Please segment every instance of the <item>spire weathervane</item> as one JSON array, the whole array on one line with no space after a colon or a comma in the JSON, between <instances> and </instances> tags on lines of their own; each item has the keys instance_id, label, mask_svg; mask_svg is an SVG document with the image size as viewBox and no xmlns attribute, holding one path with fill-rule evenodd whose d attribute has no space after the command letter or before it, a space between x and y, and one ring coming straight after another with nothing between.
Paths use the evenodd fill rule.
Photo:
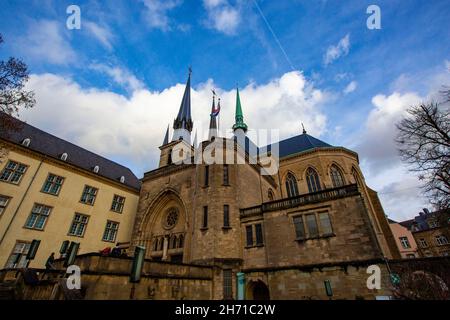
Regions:
<instances>
[{"instance_id":1,"label":"spire weathervane","mask_svg":"<svg viewBox=\"0 0 450 320\"><path fill-rule=\"evenodd\" d=\"M301 123L303 130L303 134L306 134L307 132L305 129L305 128L303 124L304 123Z\"/></svg>"}]
</instances>

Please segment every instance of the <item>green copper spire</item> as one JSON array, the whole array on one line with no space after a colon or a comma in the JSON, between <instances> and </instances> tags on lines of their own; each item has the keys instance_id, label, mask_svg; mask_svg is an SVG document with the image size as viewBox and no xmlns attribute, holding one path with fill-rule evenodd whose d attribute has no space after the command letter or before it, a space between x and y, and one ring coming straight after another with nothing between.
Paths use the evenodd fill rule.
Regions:
<instances>
[{"instance_id":1,"label":"green copper spire","mask_svg":"<svg viewBox=\"0 0 450 320\"><path fill-rule=\"evenodd\" d=\"M237 87L236 103L235 122L235 123L232 128L235 131L239 129L241 129L245 132L246 132L248 127L247 126L244 122L243 118L243 114L241 105L239 93L239 89Z\"/></svg>"}]
</instances>

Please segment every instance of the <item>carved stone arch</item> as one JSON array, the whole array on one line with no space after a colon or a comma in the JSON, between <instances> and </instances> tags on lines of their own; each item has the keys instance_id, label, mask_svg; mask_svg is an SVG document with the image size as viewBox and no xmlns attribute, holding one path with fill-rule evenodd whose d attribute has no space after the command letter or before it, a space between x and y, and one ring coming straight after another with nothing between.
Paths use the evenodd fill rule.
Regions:
<instances>
[{"instance_id":1,"label":"carved stone arch","mask_svg":"<svg viewBox=\"0 0 450 320\"><path fill-rule=\"evenodd\" d=\"M259 280L252 280L247 283L246 288L246 293L245 295L247 300L270 300L270 294L268 285L263 281L258 279Z\"/></svg>"},{"instance_id":2,"label":"carved stone arch","mask_svg":"<svg viewBox=\"0 0 450 320\"><path fill-rule=\"evenodd\" d=\"M153 199L148 206L146 210L143 218L140 223L138 230L139 234L143 235L144 230L148 227L149 223L153 223L156 218L158 210L162 210L165 204L171 199L178 201L182 209L181 211L185 218L185 227L187 230L188 224L187 213L186 206L176 190L172 188L166 188L159 192Z\"/></svg>"},{"instance_id":3,"label":"carved stone arch","mask_svg":"<svg viewBox=\"0 0 450 320\"><path fill-rule=\"evenodd\" d=\"M354 172L356 172L357 177L357 181L354 182L358 184L358 185L363 184L364 184L364 179L361 171L356 166L352 165L351 170L351 174L354 178Z\"/></svg>"},{"instance_id":4,"label":"carved stone arch","mask_svg":"<svg viewBox=\"0 0 450 320\"><path fill-rule=\"evenodd\" d=\"M309 164L308 164L304 170L303 170L301 175L302 179L304 179L306 178L306 174L307 172L310 168L314 170L319 175L317 176L321 177L323 176L321 172L323 170L319 170L315 165Z\"/></svg>"},{"instance_id":5,"label":"carved stone arch","mask_svg":"<svg viewBox=\"0 0 450 320\"><path fill-rule=\"evenodd\" d=\"M296 174L292 171L291 170L287 170L282 177L282 181L285 182L289 174L293 175L295 177L296 181L299 181L299 179L298 179Z\"/></svg>"},{"instance_id":6,"label":"carved stone arch","mask_svg":"<svg viewBox=\"0 0 450 320\"><path fill-rule=\"evenodd\" d=\"M335 160L331 160L327 165L326 171L326 175L329 175L332 166L335 165L339 168L344 175L348 174L348 172L347 168L342 165Z\"/></svg>"},{"instance_id":7,"label":"carved stone arch","mask_svg":"<svg viewBox=\"0 0 450 320\"><path fill-rule=\"evenodd\" d=\"M171 188L166 188L157 194L150 203L139 226L138 232L139 236L138 243L149 249L147 253L152 259L165 260L171 260L176 258L180 263L182 260L185 246L179 247L179 237L183 234L183 241L188 229L188 215L185 204L177 192ZM185 245L185 240L182 245Z\"/></svg>"}]
</instances>

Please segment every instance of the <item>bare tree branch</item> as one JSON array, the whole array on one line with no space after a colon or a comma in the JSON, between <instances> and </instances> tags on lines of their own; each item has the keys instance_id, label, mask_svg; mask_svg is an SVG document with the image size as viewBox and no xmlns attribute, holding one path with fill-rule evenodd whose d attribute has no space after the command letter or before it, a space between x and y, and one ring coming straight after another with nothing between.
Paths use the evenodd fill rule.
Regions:
<instances>
[{"instance_id":1,"label":"bare tree branch","mask_svg":"<svg viewBox=\"0 0 450 320\"><path fill-rule=\"evenodd\" d=\"M424 181L423 190L433 204L439 209L445 209L450 207L450 116L449 109L442 104L432 102L428 104L422 104L410 107L407 111L407 115L401 122L397 124L398 133L396 139L400 155L403 161L409 165L412 172L420 172L420 179ZM447 94L446 99L450 101L450 92L444 91Z\"/></svg>"}]
</instances>

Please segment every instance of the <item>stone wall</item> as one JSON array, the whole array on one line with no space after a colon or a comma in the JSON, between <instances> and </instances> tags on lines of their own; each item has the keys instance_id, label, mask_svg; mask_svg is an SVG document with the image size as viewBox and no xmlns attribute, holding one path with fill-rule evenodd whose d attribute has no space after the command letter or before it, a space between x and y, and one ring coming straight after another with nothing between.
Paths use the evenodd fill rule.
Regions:
<instances>
[{"instance_id":1,"label":"stone wall","mask_svg":"<svg viewBox=\"0 0 450 320\"><path fill-rule=\"evenodd\" d=\"M233 297L236 297L236 270L245 273L246 299L254 298L251 288L256 282L268 288L268 298L275 300L285 300L371 299L393 297L404 299L414 299L421 296L425 299L438 299L449 297L450 279L450 258L439 258L407 259L386 261L379 259L349 261L340 263L332 263L266 268L238 269L236 264L233 270ZM18 299L62 299L66 298L95 299L159 299L177 300L186 299L223 299L223 275L221 266L205 267L193 265L146 261L144 267L141 281L135 284L129 283L129 271L132 259L101 257L92 254L79 256L75 263L81 267L82 290L77 294L69 292L64 287L65 279L61 261L57 262L60 270L53 271L37 270L39 281L32 283L30 275L26 276L23 270L0 270L0 287L10 284L12 290L11 297ZM368 289L367 280L372 273L368 273L368 267L375 265L381 269L380 289ZM420 278L414 283L410 282L411 274L427 275L426 279L439 279L438 288ZM389 272L398 275L403 286L399 289L391 284ZM327 296L324 281L329 281L333 295ZM221 261L220 264L233 264L229 261ZM439 294L432 294L440 290Z\"/></svg>"},{"instance_id":2,"label":"stone wall","mask_svg":"<svg viewBox=\"0 0 450 320\"><path fill-rule=\"evenodd\" d=\"M382 255L367 221L367 212L360 196L356 195L298 207L280 211L266 212L259 216L244 217L241 219L242 225L242 236L245 237L245 226L260 220L264 227L264 246L244 249L244 268L265 267L275 267L295 265L306 265L326 263L336 263L347 261L381 258ZM322 235L312 238L296 239L296 235L293 217L317 212L328 212L330 218L333 231L332 235ZM318 220L320 233L320 223Z\"/></svg>"},{"instance_id":3,"label":"stone wall","mask_svg":"<svg viewBox=\"0 0 450 320\"><path fill-rule=\"evenodd\" d=\"M320 265L294 268L257 270L246 272L246 280L247 286L252 282L261 281L267 285L270 293L270 299L277 300L309 300L348 299L352 300L359 299L374 299L378 296L392 296L392 288L389 281L389 276L385 265L379 261L373 260L365 260L367 261L349 263L336 265ZM371 290L367 288L367 279L371 275L367 273L367 267L372 264L377 264L381 270L381 286L380 290L375 289ZM332 296L327 296L324 281L329 280L332 290Z\"/></svg>"},{"instance_id":4,"label":"stone wall","mask_svg":"<svg viewBox=\"0 0 450 320\"><path fill-rule=\"evenodd\" d=\"M146 260L143 267L142 276L139 283L130 283L129 279L132 262L131 258L100 257L97 253L78 256L74 264L81 268L81 287L80 298L91 300L140 299L178 300L187 299L212 299L212 267L184 264L175 264L167 262L157 262ZM15 270L2 270L0 276L0 282L7 283L14 283L20 293L16 296L25 299L63 299L65 290L61 284L65 269L62 261L56 261L57 270L50 272L43 270L36 269L38 282L27 284L22 273Z\"/></svg>"}]
</instances>

